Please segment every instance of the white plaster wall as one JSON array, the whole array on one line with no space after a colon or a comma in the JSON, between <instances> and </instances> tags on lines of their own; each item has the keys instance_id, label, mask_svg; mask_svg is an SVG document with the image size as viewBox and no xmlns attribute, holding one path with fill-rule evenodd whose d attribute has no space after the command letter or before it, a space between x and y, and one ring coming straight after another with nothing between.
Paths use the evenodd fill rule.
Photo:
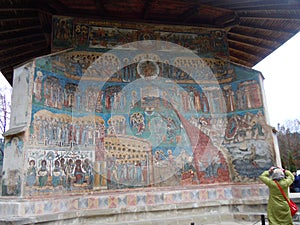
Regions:
<instances>
[{"instance_id":1,"label":"white plaster wall","mask_svg":"<svg viewBox=\"0 0 300 225\"><path fill-rule=\"evenodd\" d=\"M262 74L260 74L260 82L261 88L263 99L263 104L265 115L266 120L268 124L270 124L270 120L266 97L264 85L263 80L264 82L264 78ZM277 137L276 133L272 132L272 137L274 145L275 155L276 165L280 167L282 166L280 156L280 152Z\"/></svg>"},{"instance_id":2,"label":"white plaster wall","mask_svg":"<svg viewBox=\"0 0 300 225\"><path fill-rule=\"evenodd\" d=\"M10 129L22 126L30 123L31 107L31 99L32 93L30 89L30 82L32 74L32 62L30 62L14 70L13 88L11 112Z\"/></svg>"}]
</instances>

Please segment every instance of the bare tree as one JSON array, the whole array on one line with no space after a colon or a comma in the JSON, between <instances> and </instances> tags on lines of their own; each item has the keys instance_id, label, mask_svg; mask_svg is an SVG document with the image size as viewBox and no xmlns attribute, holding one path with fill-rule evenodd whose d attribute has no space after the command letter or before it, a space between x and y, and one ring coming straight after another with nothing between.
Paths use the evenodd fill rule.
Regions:
<instances>
[{"instance_id":1,"label":"bare tree","mask_svg":"<svg viewBox=\"0 0 300 225\"><path fill-rule=\"evenodd\" d=\"M1 88L0 86L0 139L2 135L2 134L8 130L9 124L11 108L11 102L10 100L11 92L12 91L7 88L3 87Z\"/></svg>"},{"instance_id":2,"label":"bare tree","mask_svg":"<svg viewBox=\"0 0 300 225\"><path fill-rule=\"evenodd\" d=\"M283 166L292 171L297 171L295 170L300 169L300 151L299 153L300 145L300 123L298 119L294 119L296 120L290 120L286 121L284 125L278 124L277 130L278 128L278 133L277 135L279 148L280 150L280 154Z\"/></svg>"}]
</instances>

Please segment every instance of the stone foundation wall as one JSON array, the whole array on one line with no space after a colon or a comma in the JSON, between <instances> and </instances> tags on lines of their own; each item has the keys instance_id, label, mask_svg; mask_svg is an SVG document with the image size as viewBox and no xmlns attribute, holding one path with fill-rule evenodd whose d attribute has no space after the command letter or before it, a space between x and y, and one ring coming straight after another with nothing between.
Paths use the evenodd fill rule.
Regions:
<instances>
[{"instance_id":1,"label":"stone foundation wall","mask_svg":"<svg viewBox=\"0 0 300 225\"><path fill-rule=\"evenodd\" d=\"M268 196L268 190L263 184L251 185L226 185L219 187L212 185L205 187L194 187L174 190L166 189L139 189L132 191L124 190L117 192L107 192L104 194L97 194L66 196L49 196L18 199L6 198L2 197L0 204L1 209L0 214L0 221L13 222L16 224L36 223L53 224L54 222L60 224L99 224L103 225L110 224L185 224L189 225L193 222L199 224L211 221L249 220L251 221L259 219L260 215L266 212L266 196Z\"/></svg>"}]
</instances>

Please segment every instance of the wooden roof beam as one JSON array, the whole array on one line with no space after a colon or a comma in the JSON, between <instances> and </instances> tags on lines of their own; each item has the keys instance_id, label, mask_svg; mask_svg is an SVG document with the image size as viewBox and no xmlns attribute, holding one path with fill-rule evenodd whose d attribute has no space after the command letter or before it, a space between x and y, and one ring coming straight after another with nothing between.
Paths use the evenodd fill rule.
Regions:
<instances>
[{"instance_id":1,"label":"wooden roof beam","mask_svg":"<svg viewBox=\"0 0 300 225\"><path fill-rule=\"evenodd\" d=\"M9 48L15 46L26 44L30 42L33 42L39 40L44 40L45 42L45 37L43 33L41 33L27 37L23 37L25 38L20 37L12 39L8 39L0 40L0 51L2 51L2 49Z\"/></svg>"},{"instance_id":2,"label":"wooden roof beam","mask_svg":"<svg viewBox=\"0 0 300 225\"><path fill-rule=\"evenodd\" d=\"M269 40L273 40L277 38L278 37L271 37L267 35L261 35L264 33L273 32L271 31L276 31L279 39L282 35L282 40L278 39L277 41L280 42L286 41L287 40L283 37L285 36L290 36L294 35L294 33L282 31L283 30L274 30L265 28L249 26L242 24L240 25L239 26L239 31L244 28L246 30L250 30L250 32L245 32L245 34L251 36L255 36L255 37ZM232 32L235 32L235 30L232 30Z\"/></svg>"},{"instance_id":3,"label":"wooden roof beam","mask_svg":"<svg viewBox=\"0 0 300 225\"><path fill-rule=\"evenodd\" d=\"M45 54L49 54L51 52L49 51L48 50L48 46L35 46L37 47L33 48L32 49L25 52L20 52L22 53L15 54L12 56L4 57L0 59L0 68L6 65L13 65L13 67L23 63L34 58L41 56Z\"/></svg>"},{"instance_id":4,"label":"wooden roof beam","mask_svg":"<svg viewBox=\"0 0 300 225\"><path fill-rule=\"evenodd\" d=\"M178 16L178 20L185 22L187 21L199 12L199 5L198 7L196 6L194 7L192 7L188 9L180 15Z\"/></svg>"},{"instance_id":5,"label":"wooden roof beam","mask_svg":"<svg viewBox=\"0 0 300 225\"><path fill-rule=\"evenodd\" d=\"M293 9L299 7L299 3L293 4L288 4L284 1L279 1L282 3L272 4L270 0L270 4L253 4L253 2L248 5L241 5L230 7L229 8L229 9L237 11L240 10L275 10L279 8L282 10L288 10Z\"/></svg>"},{"instance_id":6,"label":"wooden roof beam","mask_svg":"<svg viewBox=\"0 0 300 225\"><path fill-rule=\"evenodd\" d=\"M29 20L33 21L37 20L37 17L13 17L7 18L8 17L4 18L1 18L1 22L7 22L22 21L26 21L24 20L29 21L27 20L31 21Z\"/></svg>"},{"instance_id":7,"label":"wooden roof beam","mask_svg":"<svg viewBox=\"0 0 300 225\"><path fill-rule=\"evenodd\" d=\"M5 66L7 67L0 68L0 70L6 79L10 84L11 85L13 85L13 67L9 66Z\"/></svg>"},{"instance_id":8,"label":"wooden roof beam","mask_svg":"<svg viewBox=\"0 0 300 225\"><path fill-rule=\"evenodd\" d=\"M246 53L235 49L230 49L230 53L229 60L232 57L237 58L240 63L240 64L249 66L253 61L260 61L259 56L255 56L249 57L250 56Z\"/></svg>"},{"instance_id":9,"label":"wooden roof beam","mask_svg":"<svg viewBox=\"0 0 300 225\"><path fill-rule=\"evenodd\" d=\"M13 43L20 42L23 40L27 41L28 40L33 39L37 37L41 37L45 34L41 33L28 33L30 34L26 34L18 36L13 35L11 36L7 36L5 39L1 40L0 41L0 47L2 43L3 44L8 45L8 43L13 42Z\"/></svg>"},{"instance_id":10,"label":"wooden roof beam","mask_svg":"<svg viewBox=\"0 0 300 225\"><path fill-rule=\"evenodd\" d=\"M265 30L270 30L278 32L289 33L291 33L295 32L295 28L298 27L300 28L300 19L296 20L289 20L287 26L280 26L280 29L277 25L273 25L273 20L270 20L271 23L264 25L260 24L257 22L253 22L253 20L262 21L260 22L265 23L266 21L266 20L258 18L250 18L252 19L241 18L241 25L244 26L251 27L256 29Z\"/></svg>"},{"instance_id":11,"label":"wooden roof beam","mask_svg":"<svg viewBox=\"0 0 300 225\"><path fill-rule=\"evenodd\" d=\"M241 51L246 51L250 54L253 55L257 55L258 53L265 52L269 52L273 50L271 49L267 49L262 47L258 45L249 44L229 39L228 42L230 47L232 47L236 49L243 49L239 46L245 46L245 49Z\"/></svg>"},{"instance_id":12,"label":"wooden roof beam","mask_svg":"<svg viewBox=\"0 0 300 225\"><path fill-rule=\"evenodd\" d=\"M251 67L251 63L248 62L250 61L246 61L234 56L230 55L229 60L230 58L230 62L231 62L241 65L249 67Z\"/></svg>"},{"instance_id":13,"label":"wooden roof beam","mask_svg":"<svg viewBox=\"0 0 300 225\"><path fill-rule=\"evenodd\" d=\"M145 0L144 3L143 9L142 12L142 19L147 19L151 8L151 3L152 5L153 0Z\"/></svg>"},{"instance_id":14,"label":"wooden roof beam","mask_svg":"<svg viewBox=\"0 0 300 225\"><path fill-rule=\"evenodd\" d=\"M27 4L23 6L21 6L13 4L13 5L6 6L4 7L0 7L0 12L7 12L22 11L31 11L35 10L35 8L27 5Z\"/></svg>"},{"instance_id":15,"label":"wooden roof beam","mask_svg":"<svg viewBox=\"0 0 300 225\"><path fill-rule=\"evenodd\" d=\"M0 70L3 75L6 79L12 86L13 82L13 75L14 67L11 65L6 65L2 67L0 65Z\"/></svg>"},{"instance_id":16,"label":"wooden roof beam","mask_svg":"<svg viewBox=\"0 0 300 225\"><path fill-rule=\"evenodd\" d=\"M276 43L276 41L274 41L267 40L251 36L250 38L250 36L237 33L228 32L228 36L227 37L228 41L231 40L236 41L234 42L238 42L241 44L249 45L254 46L252 45L256 46L257 43L260 43L260 47L265 49L272 50L273 50L272 46L274 45L274 42ZM280 43L277 44L280 45ZM262 43L264 44L261 44Z\"/></svg>"},{"instance_id":17,"label":"wooden roof beam","mask_svg":"<svg viewBox=\"0 0 300 225\"><path fill-rule=\"evenodd\" d=\"M33 36L43 34L43 33L40 27L38 27L31 29L27 29L21 30L17 32L13 32L5 33L4 35L0 35L0 43L4 42L2 41L7 41L9 43L10 40L14 41L15 40L19 40L23 38L29 38Z\"/></svg>"},{"instance_id":18,"label":"wooden roof beam","mask_svg":"<svg viewBox=\"0 0 300 225\"><path fill-rule=\"evenodd\" d=\"M282 20L288 20L293 19L300 20L300 6L299 9L285 10L278 9L276 10L250 10L252 11L244 10L238 10L236 11L239 16L245 18L263 19Z\"/></svg>"},{"instance_id":19,"label":"wooden roof beam","mask_svg":"<svg viewBox=\"0 0 300 225\"><path fill-rule=\"evenodd\" d=\"M213 7L229 8L230 6L239 5L244 4L242 5L248 4L252 2L252 5L254 1L248 0L239 0L237 1L233 1L235 2L229 1L217 1L211 2L210 0L209 4L215 6ZM255 1L259 2L262 0L257 0Z\"/></svg>"},{"instance_id":20,"label":"wooden roof beam","mask_svg":"<svg viewBox=\"0 0 300 225\"><path fill-rule=\"evenodd\" d=\"M217 26L220 26L226 28L231 28L240 24L240 19L238 15L234 12L230 12L232 13L228 13L223 16L217 18L214 22Z\"/></svg>"},{"instance_id":21,"label":"wooden roof beam","mask_svg":"<svg viewBox=\"0 0 300 225\"><path fill-rule=\"evenodd\" d=\"M105 7L104 0L94 0L94 3L96 7L99 14L100 15L106 15L107 13L107 11Z\"/></svg>"},{"instance_id":22,"label":"wooden roof beam","mask_svg":"<svg viewBox=\"0 0 300 225\"><path fill-rule=\"evenodd\" d=\"M65 16L74 17L82 18L97 19L109 19L109 16L111 15L101 15L97 13L93 12L92 12L89 10L73 9L71 10L67 10L62 13L61 14ZM117 16L119 15L114 15Z\"/></svg>"},{"instance_id":23,"label":"wooden roof beam","mask_svg":"<svg viewBox=\"0 0 300 225\"><path fill-rule=\"evenodd\" d=\"M36 8L40 11L45 12L43 13L58 14L63 13L67 11L68 11L68 9L65 5L60 2L62 1L54 0L49 1L47 0L39 0L34 4L36 4Z\"/></svg>"},{"instance_id":24,"label":"wooden roof beam","mask_svg":"<svg viewBox=\"0 0 300 225\"><path fill-rule=\"evenodd\" d=\"M242 57L241 59L247 60L247 58L248 60L250 55L250 58L257 58L257 54L253 54L248 52L247 50L247 52L243 50L237 49L236 46L234 48L229 45L230 52L230 56L232 53L236 53L240 56L238 57Z\"/></svg>"},{"instance_id":25,"label":"wooden roof beam","mask_svg":"<svg viewBox=\"0 0 300 225\"><path fill-rule=\"evenodd\" d=\"M38 17L41 25L42 25L42 29L43 33L47 35L51 33L52 29L52 16L50 16L44 13L39 12L39 13Z\"/></svg>"},{"instance_id":26,"label":"wooden roof beam","mask_svg":"<svg viewBox=\"0 0 300 225\"><path fill-rule=\"evenodd\" d=\"M248 20L246 19L254 20L258 20L265 21L269 20L271 22L278 21L282 22L284 21L290 23L300 23L300 13L298 17L296 17L296 16L292 18L287 18L271 17L261 17L257 16L259 17L249 16L241 16L241 20L242 19Z\"/></svg>"},{"instance_id":27,"label":"wooden roof beam","mask_svg":"<svg viewBox=\"0 0 300 225\"><path fill-rule=\"evenodd\" d=\"M14 32L18 32L25 31L29 29L42 29L42 26L40 25L36 25L34 26L30 26L26 27L22 26L22 28L20 25L20 27L4 30L0 30L0 34L2 34Z\"/></svg>"},{"instance_id":28,"label":"wooden roof beam","mask_svg":"<svg viewBox=\"0 0 300 225\"><path fill-rule=\"evenodd\" d=\"M247 46L243 45L239 45L241 44L233 41L229 41L229 47L230 49L234 49L234 51L239 53L239 54L244 56L246 59L246 55L251 61L256 58L262 55L267 55L274 50L263 49L258 51L259 46L257 45L251 45ZM229 53L232 54L232 52Z\"/></svg>"},{"instance_id":29,"label":"wooden roof beam","mask_svg":"<svg viewBox=\"0 0 300 225\"><path fill-rule=\"evenodd\" d=\"M47 44L46 40L43 39L41 40L31 42L27 42L27 44L24 44L16 45L13 47L9 47L8 49L4 48L0 50L0 54L6 55L10 55L15 53L16 50L18 52L24 50L22 49L35 48L37 46L39 46L41 44L47 45Z\"/></svg>"},{"instance_id":30,"label":"wooden roof beam","mask_svg":"<svg viewBox=\"0 0 300 225\"><path fill-rule=\"evenodd\" d=\"M1 3L0 12L10 12L17 13L29 11L36 11L36 3L34 3L39 1L26 0L24 1L14 0L3 0Z\"/></svg>"},{"instance_id":31,"label":"wooden roof beam","mask_svg":"<svg viewBox=\"0 0 300 225\"><path fill-rule=\"evenodd\" d=\"M212 5L219 7L235 10L240 9L246 9L250 10L257 9L275 9L280 7L281 9L288 8L294 8L290 6L293 5L299 5L299 3L288 4L286 1L280 0L267 0L261 1L263 0L256 0L256 4L254 0L241 0L237 1L219 1Z\"/></svg>"},{"instance_id":32,"label":"wooden roof beam","mask_svg":"<svg viewBox=\"0 0 300 225\"><path fill-rule=\"evenodd\" d=\"M0 15L0 20L9 19L13 19L13 18L17 20L19 19L17 18L20 18L35 17L39 14L38 13L36 9L31 9L33 10L23 11L13 11L1 12Z\"/></svg>"}]
</instances>

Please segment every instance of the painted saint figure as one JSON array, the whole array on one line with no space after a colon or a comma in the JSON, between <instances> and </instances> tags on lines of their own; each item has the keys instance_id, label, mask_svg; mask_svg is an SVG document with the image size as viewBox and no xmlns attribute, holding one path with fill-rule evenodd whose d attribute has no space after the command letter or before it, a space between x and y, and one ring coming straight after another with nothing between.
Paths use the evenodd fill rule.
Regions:
<instances>
[{"instance_id":1,"label":"painted saint figure","mask_svg":"<svg viewBox=\"0 0 300 225\"><path fill-rule=\"evenodd\" d=\"M39 182L39 186L42 187L46 186L47 185L48 177L48 173L46 165L46 163L47 165L46 160L42 160L41 165L41 167L38 172L39 179L38 177Z\"/></svg>"},{"instance_id":2,"label":"painted saint figure","mask_svg":"<svg viewBox=\"0 0 300 225\"><path fill-rule=\"evenodd\" d=\"M76 163L74 174L76 179L76 183L78 184L82 184L83 183L85 174L82 168L81 164L81 160L76 160L75 165Z\"/></svg>"},{"instance_id":3,"label":"painted saint figure","mask_svg":"<svg viewBox=\"0 0 300 225\"><path fill-rule=\"evenodd\" d=\"M30 160L29 165L29 167L27 171L27 185L31 187L34 185L35 185L36 181L36 173L35 162L34 160Z\"/></svg>"},{"instance_id":4,"label":"painted saint figure","mask_svg":"<svg viewBox=\"0 0 300 225\"><path fill-rule=\"evenodd\" d=\"M57 160L55 160L55 164L52 174L52 183L53 187L56 187L61 184L61 175L62 177L61 169L59 165L59 161Z\"/></svg>"},{"instance_id":5,"label":"painted saint figure","mask_svg":"<svg viewBox=\"0 0 300 225\"><path fill-rule=\"evenodd\" d=\"M90 161L88 160L90 159L85 159L82 167L84 167L82 168L86 171L86 175L88 175L88 178L87 183L89 188L92 188L94 184L94 172L93 167Z\"/></svg>"}]
</instances>

